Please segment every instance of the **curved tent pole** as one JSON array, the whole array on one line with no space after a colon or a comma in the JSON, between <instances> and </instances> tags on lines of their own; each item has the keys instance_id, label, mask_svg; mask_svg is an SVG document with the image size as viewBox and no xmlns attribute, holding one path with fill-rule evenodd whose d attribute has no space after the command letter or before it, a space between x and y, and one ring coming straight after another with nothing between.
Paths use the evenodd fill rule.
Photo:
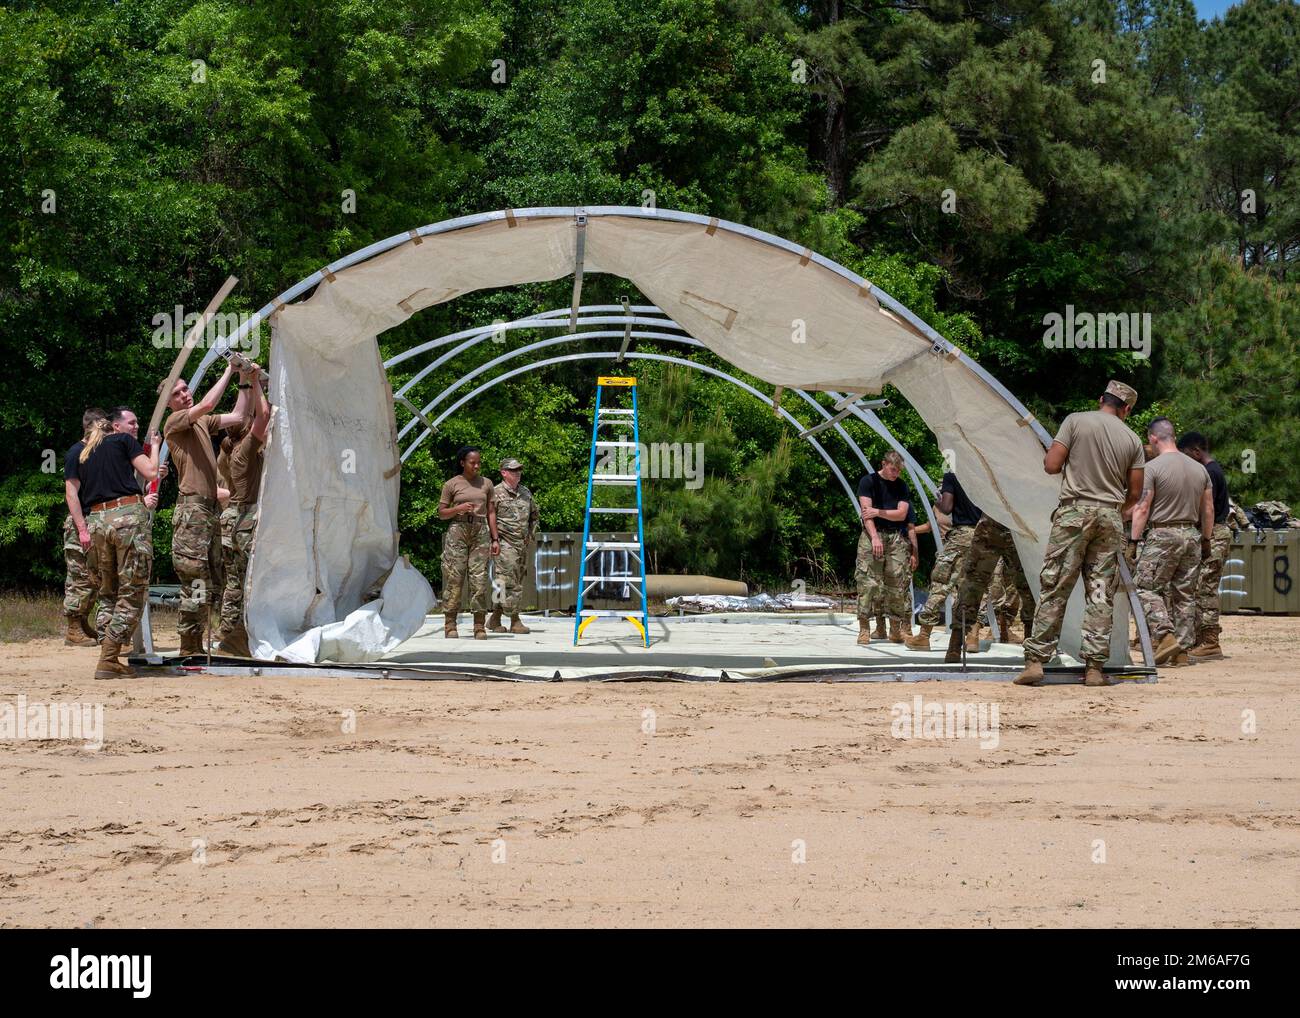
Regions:
<instances>
[{"instance_id":1,"label":"curved tent pole","mask_svg":"<svg viewBox=\"0 0 1300 1018\"><path fill-rule=\"evenodd\" d=\"M626 334L618 331L599 330L590 332L574 333L535 342L503 354L476 367L451 384L420 410L420 417L425 417L453 392L467 382L487 371L519 356L555 345L592 338L617 338ZM632 337L672 342L707 349L701 342L685 335L636 331L631 333ZM836 424L836 429L846 441L865 470L872 472L870 463L855 442L840 426ZM800 390L795 391L825 419L829 420L832 415L809 394ZM419 418L413 417L398 433L398 439L405 437L419 422ZM719 376L735 384L744 384L731 375L724 372Z\"/></svg>"},{"instance_id":2,"label":"curved tent pole","mask_svg":"<svg viewBox=\"0 0 1300 1018\"><path fill-rule=\"evenodd\" d=\"M485 391L510 378L549 366L575 361L597 359L611 359L618 351L584 351L545 359L524 365L489 379L456 401L431 422L436 427L457 410ZM632 359L653 360L678 365L710 374L730 381L765 403L770 403L770 397L742 381L731 377L719 369L687 360L666 355L629 351L625 356ZM808 440L831 469L841 484L856 514L857 510L856 495L835 461L815 438L809 436ZM430 433L426 427L400 456L405 461ZM778 412L792 426L801 431L803 424L783 409Z\"/></svg>"}]
</instances>

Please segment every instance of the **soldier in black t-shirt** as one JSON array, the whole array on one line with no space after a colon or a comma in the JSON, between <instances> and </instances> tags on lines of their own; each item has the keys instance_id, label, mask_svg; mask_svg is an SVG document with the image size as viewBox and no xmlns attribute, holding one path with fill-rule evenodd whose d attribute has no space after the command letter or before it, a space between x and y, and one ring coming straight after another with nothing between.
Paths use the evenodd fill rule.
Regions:
<instances>
[{"instance_id":1,"label":"soldier in black t-shirt","mask_svg":"<svg viewBox=\"0 0 1300 1018\"><path fill-rule=\"evenodd\" d=\"M904 624L910 634L911 605L906 603L911 574L908 517L911 506L911 495L900 477L903 461L898 453L892 450L885 454L878 473L862 475L857 491L863 528L858 544L855 573L858 590L859 645L866 645L870 639L869 615L874 607L890 618L889 640L902 644Z\"/></svg>"},{"instance_id":2,"label":"soldier in black t-shirt","mask_svg":"<svg viewBox=\"0 0 1300 1018\"><path fill-rule=\"evenodd\" d=\"M932 630L941 624L945 605L949 595L954 593L959 585L970 550L975 527L983 515L981 510L973 504L960 485L954 473L943 474L938 509L951 518L951 526L945 536L942 550L932 570L927 600L918 616L919 631L904 642L910 649L929 650Z\"/></svg>"},{"instance_id":3,"label":"soldier in black t-shirt","mask_svg":"<svg viewBox=\"0 0 1300 1018\"><path fill-rule=\"evenodd\" d=\"M106 622L95 679L110 679L135 675L133 668L117 660L121 648L129 643L141 617L147 597L152 561L151 515L135 475L150 481L157 477L161 436L153 433L148 455L132 433L112 430L112 422L97 422L76 459L80 498L88 512L88 527L99 578L101 599L113 605L112 615ZM119 407L114 416L121 422L126 411Z\"/></svg>"},{"instance_id":4,"label":"soldier in black t-shirt","mask_svg":"<svg viewBox=\"0 0 1300 1018\"><path fill-rule=\"evenodd\" d=\"M1229 492L1225 474L1220 464L1211 456L1207 439L1199 432L1185 432L1177 443L1178 449L1206 468L1211 482L1214 518L1209 555L1202 558L1194 609L1195 644L1188 652L1189 658L1202 661L1222 659L1224 655L1219 643L1220 635L1219 588L1223 567L1231 547L1232 530L1228 524Z\"/></svg>"},{"instance_id":5,"label":"soldier in black t-shirt","mask_svg":"<svg viewBox=\"0 0 1300 1018\"><path fill-rule=\"evenodd\" d=\"M91 540L86 521L86 504L81 500L78 460L87 438L98 423L107 421L107 414L99 408L88 408L83 414L83 438L72 446L65 455L65 500L69 511L62 528L62 542L65 565L65 588L64 611L66 622L65 646L96 646L98 642L97 628L101 631L107 617L106 604L100 603L100 617L96 628L89 623L89 613L94 604L99 583L91 551Z\"/></svg>"}]
</instances>

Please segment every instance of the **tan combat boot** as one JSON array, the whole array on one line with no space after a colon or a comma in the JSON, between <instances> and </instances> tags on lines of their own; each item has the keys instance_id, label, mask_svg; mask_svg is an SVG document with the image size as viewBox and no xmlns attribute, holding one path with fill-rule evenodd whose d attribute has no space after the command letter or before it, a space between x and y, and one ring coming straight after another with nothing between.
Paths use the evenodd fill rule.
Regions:
<instances>
[{"instance_id":1,"label":"tan combat boot","mask_svg":"<svg viewBox=\"0 0 1300 1018\"><path fill-rule=\"evenodd\" d=\"M873 638L882 640L887 639L885 616L879 614L876 618L875 631L874 629Z\"/></svg>"},{"instance_id":2,"label":"tan combat boot","mask_svg":"<svg viewBox=\"0 0 1300 1018\"><path fill-rule=\"evenodd\" d=\"M202 655L206 654L202 632L187 632L181 634L181 645L178 653L182 656Z\"/></svg>"},{"instance_id":3,"label":"tan combat boot","mask_svg":"<svg viewBox=\"0 0 1300 1018\"><path fill-rule=\"evenodd\" d=\"M242 625L223 633L217 646L214 650L224 655L248 658L253 657L248 641L247 632Z\"/></svg>"},{"instance_id":4,"label":"tan combat boot","mask_svg":"<svg viewBox=\"0 0 1300 1018\"><path fill-rule=\"evenodd\" d=\"M1093 663L1089 663L1086 668L1084 680L1084 685L1093 687L1100 686L1108 686L1113 684L1109 677L1104 673L1099 665Z\"/></svg>"},{"instance_id":5,"label":"tan combat boot","mask_svg":"<svg viewBox=\"0 0 1300 1018\"><path fill-rule=\"evenodd\" d=\"M532 631L523 624L518 613L511 615L511 625L509 629L510 633L516 635L527 635Z\"/></svg>"},{"instance_id":6,"label":"tan combat boot","mask_svg":"<svg viewBox=\"0 0 1300 1018\"><path fill-rule=\"evenodd\" d=\"M949 640L944 659L945 663L960 663L962 659L963 634L960 625L954 624L950 627Z\"/></svg>"},{"instance_id":7,"label":"tan combat boot","mask_svg":"<svg viewBox=\"0 0 1300 1018\"><path fill-rule=\"evenodd\" d=\"M1154 650L1154 661L1156 665L1168 664L1182 649L1173 633L1169 633L1162 637Z\"/></svg>"},{"instance_id":8,"label":"tan combat boot","mask_svg":"<svg viewBox=\"0 0 1300 1018\"><path fill-rule=\"evenodd\" d=\"M457 613L446 612L444 622L444 638L458 638L457 625Z\"/></svg>"},{"instance_id":9,"label":"tan combat boot","mask_svg":"<svg viewBox=\"0 0 1300 1018\"><path fill-rule=\"evenodd\" d=\"M65 646L75 646L92 647L98 645L98 641L86 633L83 628L85 619L79 620L75 617L69 616L67 620L67 628L65 636Z\"/></svg>"},{"instance_id":10,"label":"tan combat boot","mask_svg":"<svg viewBox=\"0 0 1300 1018\"><path fill-rule=\"evenodd\" d=\"M1203 629L1196 644L1188 653L1189 657L1194 661L1207 661L1224 659L1225 656L1220 646L1219 640L1221 631L1219 626L1210 626Z\"/></svg>"},{"instance_id":11,"label":"tan combat boot","mask_svg":"<svg viewBox=\"0 0 1300 1018\"><path fill-rule=\"evenodd\" d=\"M487 629L492 632L499 633L506 633L507 629L502 624L502 614L499 608L491 613L487 625Z\"/></svg>"},{"instance_id":12,"label":"tan combat boot","mask_svg":"<svg viewBox=\"0 0 1300 1018\"><path fill-rule=\"evenodd\" d=\"M1041 662L1031 657L1026 656L1024 668L1014 681L1015 684L1022 685L1036 686L1042 683L1045 677Z\"/></svg>"},{"instance_id":13,"label":"tan combat boot","mask_svg":"<svg viewBox=\"0 0 1300 1018\"><path fill-rule=\"evenodd\" d=\"M1180 649L1180 652L1172 659L1168 662L1168 666L1173 668L1190 666L1195 663L1190 657L1188 651Z\"/></svg>"},{"instance_id":14,"label":"tan combat boot","mask_svg":"<svg viewBox=\"0 0 1300 1018\"><path fill-rule=\"evenodd\" d=\"M133 668L117 659L121 649L121 645L106 636L100 645L101 652L94 675L95 679L113 679L136 676L136 672Z\"/></svg>"},{"instance_id":15,"label":"tan combat boot","mask_svg":"<svg viewBox=\"0 0 1300 1018\"><path fill-rule=\"evenodd\" d=\"M487 639L487 635L485 623L487 612L473 612L473 638L477 640L480 639Z\"/></svg>"},{"instance_id":16,"label":"tan combat boot","mask_svg":"<svg viewBox=\"0 0 1300 1018\"><path fill-rule=\"evenodd\" d=\"M866 646L870 643L871 637L871 621L869 616L858 616L859 629L859 633L856 641L858 646Z\"/></svg>"},{"instance_id":17,"label":"tan combat boot","mask_svg":"<svg viewBox=\"0 0 1300 1018\"><path fill-rule=\"evenodd\" d=\"M904 641L904 645L909 649L929 651L930 647L930 639L933 627L929 625L922 624L917 633L908 637Z\"/></svg>"},{"instance_id":18,"label":"tan combat boot","mask_svg":"<svg viewBox=\"0 0 1300 1018\"><path fill-rule=\"evenodd\" d=\"M898 644L904 644L904 639L902 632L903 628L901 620L896 618L889 618L889 634L888 638L890 642Z\"/></svg>"},{"instance_id":19,"label":"tan combat boot","mask_svg":"<svg viewBox=\"0 0 1300 1018\"><path fill-rule=\"evenodd\" d=\"M981 628L977 625L970 629L965 638L965 645L967 653L979 653L981 648L979 634Z\"/></svg>"}]
</instances>

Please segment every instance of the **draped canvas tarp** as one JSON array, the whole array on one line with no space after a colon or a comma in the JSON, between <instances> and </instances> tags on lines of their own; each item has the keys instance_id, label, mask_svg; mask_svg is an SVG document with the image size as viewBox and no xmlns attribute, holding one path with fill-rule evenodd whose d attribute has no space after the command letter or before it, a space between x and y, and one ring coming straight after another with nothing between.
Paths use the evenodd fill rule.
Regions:
<instances>
[{"instance_id":1,"label":"draped canvas tarp","mask_svg":"<svg viewBox=\"0 0 1300 1018\"><path fill-rule=\"evenodd\" d=\"M572 213L495 218L411 240L323 278L309 299L285 306L275 314L271 366L275 422L265 467L263 507L250 574L247 615L258 652L327 645L337 661L381 653L371 635L354 645L314 637L312 631L347 618L373 599L398 560L397 507L400 480L391 393L380 363L376 337L424 308L476 290L559 278L575 272L579 227ZM966 492L992 517L1010 527L1034 591L1060 482L1042 471L1043 446L1025 419L967 363L880 301L873 291L803 253L715 224L610 213L588 216L584 230L584 271L621 275L717 355L766 382L790 388L874 394L893 383L916 408L945 449ZM1077 653L1083 595L1077 589L1067 612L1061 649ZM391 629L383 620L395 610L390 598L371 609L392 641L407 628L394 616ZM1124 661L1127 626L1117 625L1111 660ZM353 473L339 469L353 451ZM1121 597L1116 621L1128 619Z\"/></svg>"}]
</instances>

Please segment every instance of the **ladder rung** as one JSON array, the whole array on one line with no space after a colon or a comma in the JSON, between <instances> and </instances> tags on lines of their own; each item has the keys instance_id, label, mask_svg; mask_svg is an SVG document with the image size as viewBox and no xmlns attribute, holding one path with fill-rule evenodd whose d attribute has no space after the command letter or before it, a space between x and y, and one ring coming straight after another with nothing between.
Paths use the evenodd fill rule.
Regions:
<instances>
[{"instance_id":1,"label":"ladder rung","mask_svg":"<svg viewBox=\"0 0 1300 1018\"><path fill-rule=\"evenodd\" d=\"M633 442L617 441L606 441L602 440L595 443L598 448L635 448L637 444Z\"/></svg>"},{"instance_id":2,"label":"ladder rung","mask_svg":"<svg viewBox=\"0 0 1300 1018\"><path fill-rule=\"evenodd\" d=\"M594 513L636 514L638 510L634 507L591 507L589 512Z\"/></svg>"},{"instance_id":3,"label":"ladder rung","mask_svg":"<svg viewBox=\"0 0 1300 1018\"><path fill-rule=\"evenodd\" d=\"M640 550L641 546L639 541L624 542L616 541L588 541L585 548L592 549L610 549L633 550Z\"/></svg>"},{"instance_id":4,"label":"ladder rung","mask_svg":"<svg viewBox=\"0 0 1300 1018\"><path fill-rule=\"evenodd\" d=\"M586 583L588 582L595 583L604 582L639 583L643 582L642 578L638 575L631 575L617 574L601 576L584 575L580 577L580 582Z\"/></svg>"},{"instance_id":5,"label":"ladder rung","mask_svg":"<svg viewBox=\"0 0 1300 1018\"><path fill-rule=\"evenodd\" d=\"M630 486L636 484L637 480L635 475L599 475L593 475L592 480L594 484L603 485L613 485Z\"/></svg>"},{"instance_id":6,"label":"ladder rung","mask_svg":"<svg viewBox=\"0 0 1300 1018\"><path fill-rule=\"evenodd\" d=\"M639 610L595 609L583 609L580 614L583 617L611 617L624 618L630 616L638 616L642 614Z\"/></svg>"},{"instance_id":7,"label":"ladder rung","mask_svg":"<svg viewBox=\"0 0 1300 1018\"><path fill-rule=\"evenodd\" d=\"M633 414L633 410L629 409L605 408L600 409L600 416L610 415L629 416Z\"/></svg>"}]
</instances>

